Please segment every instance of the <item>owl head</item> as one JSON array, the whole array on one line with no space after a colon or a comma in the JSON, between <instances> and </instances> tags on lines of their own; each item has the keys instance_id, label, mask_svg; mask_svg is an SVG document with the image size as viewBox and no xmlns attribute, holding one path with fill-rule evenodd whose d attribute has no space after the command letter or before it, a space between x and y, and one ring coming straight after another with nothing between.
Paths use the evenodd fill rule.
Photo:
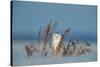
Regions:
<instances>
[{"instance_id":1,"label":"owl head","mask_svg":"<svg viewBox=\"0 0 100 67\"><path fill-rule=\"evenodd\" d=\"M54 45L58 45L61 40L62 35L60 34L53 34L52 37L52 44Z\"/></svg>"}]
</instances>

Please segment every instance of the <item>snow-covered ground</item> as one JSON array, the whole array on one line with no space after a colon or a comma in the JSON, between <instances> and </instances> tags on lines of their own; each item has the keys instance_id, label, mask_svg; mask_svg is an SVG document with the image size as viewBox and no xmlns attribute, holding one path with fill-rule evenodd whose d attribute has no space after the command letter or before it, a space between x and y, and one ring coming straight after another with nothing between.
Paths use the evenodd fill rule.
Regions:
<instances>
[{"instance_id":1,"label":"snow-covered ground","mask_svg":"<svg viewBox=\"0 0 100 67\"><path fill-rule=\"evenodd\" d=\"M25 46L25 44L29 43L26 41L15 41L14 39L13 44L13 49L12 47L13 51L13 65L17 66L18 65L24 65L22 66L29 65L38 65L47 64L51 64L66 63L70 63L79 62L83 62L96 61L97 59L97 44L92 42L91 41L92 45L91 43L92 52L91 52L88 54L84 54L77 56L70 56L58 57L60 58L56 57L50 56L45 57L40 55L41 54L35 53L33 53L32 57L29 58L29 56L28 58L24 48Z\"/></svg>"}]
</instances>

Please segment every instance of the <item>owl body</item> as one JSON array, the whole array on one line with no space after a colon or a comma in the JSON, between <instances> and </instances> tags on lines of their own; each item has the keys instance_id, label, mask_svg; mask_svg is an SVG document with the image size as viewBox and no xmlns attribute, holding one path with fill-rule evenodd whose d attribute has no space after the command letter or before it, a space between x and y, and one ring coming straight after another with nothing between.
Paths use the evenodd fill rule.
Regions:
<instances>
[{"instance_id":1,"label":"owl body","mask_svg":"<svg viewBox=\"0 0 100 67\"><path fill-rule=\"evenodd\" d=\"M52 51L53 55L58 56L59 56L63 55L64 49L64 44L62 42L61 44L62 36L61 34L53 34L52 37Z\"/></svg>"},{"instance_id":2,"label":"owl body","mask_svg":"<svg viewBox=\"0 0 100 67\"><path fill-rule=\"evenodd\" d=\"M61 34L53 34L52 37L52 46L55 51L56 49L59 44L61 40Z\"/></svg>"}]
</instances>

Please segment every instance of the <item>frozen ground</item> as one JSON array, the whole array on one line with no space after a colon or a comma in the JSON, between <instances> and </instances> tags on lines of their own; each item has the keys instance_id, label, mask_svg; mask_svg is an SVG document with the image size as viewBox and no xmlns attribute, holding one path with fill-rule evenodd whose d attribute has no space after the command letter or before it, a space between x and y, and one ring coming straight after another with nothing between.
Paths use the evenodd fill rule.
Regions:
<instances>
[{"instance_id":1,"label":"frozen ground","mask_svg":"<svg viewBox=\"0 0 100 67\"><path fill-rule=\"evenodd\" d=\"M22 66L29 65L38 65L47 64L51 64L66 63L70 63L79 62L83 62L96 61L97 59L97 48L96 44L91 42L92 44L92 52L88 54L85 54L77 56L68 56L57 58L58 57L49 56L45 57L41 56L38 54L33 53L32 57L30 58L28 58L24 49L25 44L29 42L25 41L13 41L13 65L16 65L14 66L19 65L24 65Z\"/></svg>"}]
</instances>

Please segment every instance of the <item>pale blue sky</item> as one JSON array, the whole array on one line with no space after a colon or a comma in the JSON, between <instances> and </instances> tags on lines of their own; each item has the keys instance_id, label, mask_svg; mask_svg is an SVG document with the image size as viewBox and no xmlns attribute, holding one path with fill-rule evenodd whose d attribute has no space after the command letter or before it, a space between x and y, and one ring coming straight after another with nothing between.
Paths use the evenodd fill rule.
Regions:
<instances>
[{"instance_id":1,"label":"pale blue sky","mask_svg":"<svg viewBox=\"0 0 100 67\"><path fill-rule=\"evenodd\" d=\"M95 6L84 5L80 5L64 4L56 4L46 3L30 2L18 1L14 1L13 4L13 35L16 36L21 35L25 35L25 34L30 36L31 35L35 36L38 31L40 26L44 27L49 21L51 18L53 22L58 22L58 23L57 27L56 32L63 32L63 30L70 27L72 28L71 32L72 36L74 34L78 36L79 34L81 35L85 34L89 35L89 34L94 37L96 36L96 32L97 32L96 28L98 27L96 27L97 21L97 7Z\"/></svg>"}]
</instances>

